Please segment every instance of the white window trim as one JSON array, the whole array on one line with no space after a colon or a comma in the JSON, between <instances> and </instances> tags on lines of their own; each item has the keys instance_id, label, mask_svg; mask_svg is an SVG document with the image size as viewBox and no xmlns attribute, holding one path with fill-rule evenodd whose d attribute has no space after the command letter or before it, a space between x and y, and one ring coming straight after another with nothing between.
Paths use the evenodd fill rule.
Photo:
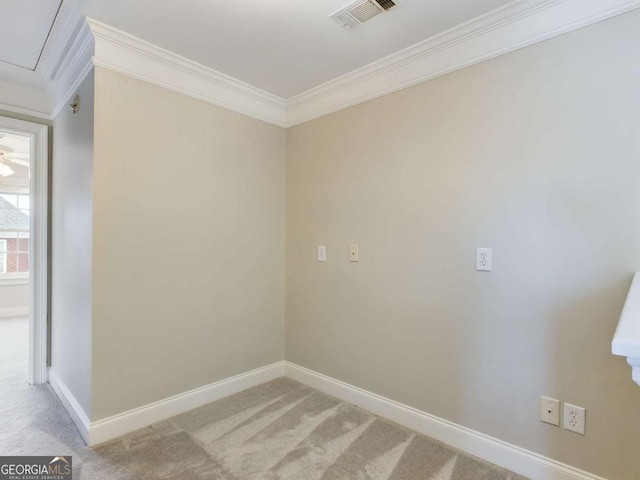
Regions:
<instances>
[{"instance_id":1,"label":"white window trim","mask_svg":"<svg viewBox=\"0 0 640 480\"><path fill-rule=\"evenodd\" d=\"M48 161L48 126L0 116L0 129L7 132L30 137L31 147L31 174L30 187L31 203L29 250L30 254L29 267L30 303L29 317L29 384L42 384L47 382L47 353L48 277Z\"/></svg>"},{"instance_id":2,"label":"white window trim","mask_svg":"<svg viewBox=\"0 0 640 480\"><path fill-rule=\"evenodd\" d=\"M0 245L4 244L4 248L0 248L0 253L2 259L0 263L0 278L5 277L8 264L8 244L6 239L0 237Z\"/></svg>"},{"instance_id":3,"label":"white window trim","mask_svg":"<svg viewBox=\"0 0 640 480\"><path fill-rule=\"evenodd\" d=\"M12 273L0 274L0 287L5 286L9 286L28 285L30 282L30 278L28 273L25 272L21 273Z\"/></svg>"}]
</instances>

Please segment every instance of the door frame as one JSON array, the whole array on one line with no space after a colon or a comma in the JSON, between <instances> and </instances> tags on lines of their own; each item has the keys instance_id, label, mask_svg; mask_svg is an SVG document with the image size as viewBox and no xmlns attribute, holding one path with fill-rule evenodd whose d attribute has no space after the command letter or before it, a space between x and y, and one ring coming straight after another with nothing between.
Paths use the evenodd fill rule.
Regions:
<instances>
[{"instance_id":1,"label":"door frame","mask_svg":"<svg viewBox=\"0 0 640 480\"><path fill-rule=\"evenodd\" d=\"M48 381L47 372L48 314L48 208L49 201L48 188L48 129L46 125L0 116L0 130L29 137L31 149L30 184L30 224L29 247L29 292L30 296L29 315L29 383L33 385L42 384Z\"/></svg>"}]
</instances>

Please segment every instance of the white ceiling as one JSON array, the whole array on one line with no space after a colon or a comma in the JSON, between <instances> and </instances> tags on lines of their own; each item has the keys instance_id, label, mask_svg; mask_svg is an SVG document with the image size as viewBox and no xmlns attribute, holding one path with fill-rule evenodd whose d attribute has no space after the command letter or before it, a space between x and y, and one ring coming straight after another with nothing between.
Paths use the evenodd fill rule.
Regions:
<instances>
[{"instance_id":1,"label":"white ceiling","mask_svg":"<svg viewBox=\"0 0 640 480\"><path fill-rule=\"evenodd\" d=\"M35 70L38 61L59 8L62 0L3 0L0 4L0 18L2 18L2 30L1 34L3 39L0 43L0 61L31 70Z\"/></svg>"},{"instance_id":2,"label":"white ceiling","mask_svg":"<svg viewBox=\"0 0 640 480\"><path fill-rule=\"evenodd\" d=\"M384 15L380 15L350 31L344 30L327 17L352 0L231 0L227 1L193 0L89 0L86 12L88 16L281 97L288 98L446 30L506 4L510 0L396 0L397 6Z\"/></svg>"}]
</instances>

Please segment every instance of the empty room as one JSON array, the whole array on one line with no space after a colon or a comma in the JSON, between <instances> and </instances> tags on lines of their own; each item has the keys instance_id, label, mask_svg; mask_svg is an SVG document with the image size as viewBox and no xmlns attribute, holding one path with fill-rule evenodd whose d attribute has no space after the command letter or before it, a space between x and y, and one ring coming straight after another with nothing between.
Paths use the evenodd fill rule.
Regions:
<instances>
[{"instance_id":1,"label":"empty room","mask_svg":"<svg viewBox=\"0 0 640 480\"><path fill-rule=\"evenodd\" d=\"M2 0L0 54L0 480L277 480L640 480L640 238L640 0L121 0Z\"/></svg>"}]
</instances>

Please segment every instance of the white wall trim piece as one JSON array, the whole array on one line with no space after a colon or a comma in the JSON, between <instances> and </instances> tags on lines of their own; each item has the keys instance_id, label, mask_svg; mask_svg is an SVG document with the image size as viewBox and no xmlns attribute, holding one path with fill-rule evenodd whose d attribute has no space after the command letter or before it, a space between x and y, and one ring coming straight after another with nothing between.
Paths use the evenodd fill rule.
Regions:
<instances>
[{"instance_id":1,"label":"white wall trim piece","mask_svg":"<svg viewBox=\"0 0 640 480\"><path fill-rule=\"evenodd\" d=\"M69 414L84 441L88 444L89 438L90 423L87 415L82 408L73 395L57 375L53 367L48 371L49 382L54 391Z\"/></svg>"},{"instance_id":2,"label":"white wall trim piece","mask_svg":"<svg viewBox=\"0 0 640 480\"><path fill-rule=\"evenodd\" d=\"M17 105L15 104L19 102L13 102L9 103L0 101L0 111L3 111L26 116L31 117L35 119L46 120L50 120L51 116L46 109L34 109ZM37 92L33 93L37 95ZM0 89L2 88L0 85Z\"/></svg>"},{"instance_id":3,"label":"white wall trim piece","mask_svg":"<svg viewBox=\"0 0 640 480\"><path fill-rule=\"evenodd\" d=\"M281 98L234 78L201 65L193 61L121 31L92 19L87 19L95 38L95 53L94 64L164 88L191 97L279 126L286 126L286 102Z\"/></svg>"},{"instance_id":4,"label":"white wall trim piece","mask_svg":"<svg viewBox=\"0 0 640 480\"><path fill-rule=\"evenodd\" d=\"M627 357L627 362L632 368L632 379L640 385L640 272L636 272L633 278L617 328L612 341L612 354Z\"/></svg>"},{"instance_id":5,"label":"white wall trim piece","mask_svg":"<svg viewBox=\"0 0 640 480\"><path fill-rule=\"evenodd\" d=\"M44 78L53 79L60 70L61 63L68 55L65 48L73 41L74 33L76 36L80 20L83 19L83 14L88 0L64 0L61 5L44 47L36 69L37 73Z\"/></svg>"},{"instance_id":6,"label":"white wall trim piece","mask_svg":"<svg viewBox=\"0 0 640 480\"><path fill-rule=\"evenodd\" d=\"M29 276L30 280L29 285L30 302L29 308L29 384L39 384L46 383L47 379L46 360L47 347L48 279L47 273L48 255L48 172L49 157L48 152L48 128L44 125L0 116L0 127L3 131L29 137L31 152L31 168L32 174L30 180L31 204L29 247L31 256Z\"/></svg>"},{"instance_id":7,"label":"white wall trim piece","mask_svg":"<svg viewBox=\"0 0 640 480\"><path fill-rule=\"evenodd\" d=\"M284 362L281 361L228 378L137 408L103 419L90 423L87 443L91 446L105 442L136 430L204 405L214 401L283 376L284 372Z\"/></svg>"},{"instance_id":8,"label":"white wall trim piece","mask_svg":"<svg viewBox=\"0 0 640 480\"><path fill-rule=\"evenodd\" d=\"M73 62L73 58L77 53L74 49L69 47L80 33L81 26L84 22L84 10L88 0L63 0L54 22L37 65L34 71L4 63L0 63L0 74L3 78L3 83L0 87L0 109L41 119L52 120L52 113L60 100L56 91L59 87L61 77L67 77L74 72L68 71L63 64Z\"/></svg>"},{"instance_id":9,"label":"white wall trim piece","mask_svg":"<svg viewBox=\"0 0 640 480\"><path fill-rule=\"evenodd\" d=\"M0 276L0 288L5 287L25 285L29 285L30 281L29 274L27 273L17 273L13 274L4 274Z\"/></svg>"},{"instance_id":10,"label":"white wall trim piece","mask_svg":"<svg viewBox=\"0 0 640 480\"><path fill-rule=\"evenodd\" d=\"M45 84L39 85L32 85L13 79L9 81L4 80L0 82L0 110L28 116L38 119L42 119L46 120L50 119L50 107Z\"/></svg>"},{"instance_id":11,"label":"white wall trim piece","mask_svg":"<svg viewBox=\"0 0 640 480\"><path fill-rule=\"evenodd\" d=\"M282 127L291 127L417 84L425 81L571 31L640 7L640 0L516 0L502 7L288 99L284 99L95 20L87 19L95 41L95 65ZM86 0L65 0L64 18L53 27L51 45L47 44L38 68L29 78L32 83L38 78L49 85L49 98L36 87L26 89L24 84L13 82L0 88L0 108L41 118L54 118L90 70L88 59L93 48L83 21L79 24Z\"/></svg>"},{"instance_id":12,"label":"white wall trim piece","mask_svg":"<svg viewBox=\"0 0 640 480\"><path fill-rule=\"evenodd\" d=\"M435 36L286 100L276 96L92 19L87 19L96 41L95 65L286 128L341 110L483 61L640 7L640 0L518 0Z\"/></svg>"},{"instance_id":13,"label":"white wall trim piece","mask_svg":"<svg viewBox=\"0 0 640 480\"><path fill-rule=\"evenodd\" d=\"M29 306L24 306L20 307L4 308L0 309L0 319L5 318L10 318L25 317L29 315Z\"/></svg>"},{"instance_id":14,"label":"white wall trim piece","mask_svg":"<svg viewBox=\"0 0 640 480\"><path fill-rule=\"evenodd\" d=\"M285 376L349 403L354 404L377 415L403 425L465 452L535 480L606 480L601 477L578 469L449 421L322 374L290 362L285 362Z\"/></svg>"},{"instance_id":15,"label":"white wall trim piece","mask_svg":"<svg viewBox=\"0 0 640 480\"><path fill-rule=\"evenodd\" d=\"M288 126L293 126L341 110L498 56L640 7L640 0L524 0L514 2L384 58L290 98L287 102Z\"/></svg>"},{"instance_id":16,"label":"white wall trim piece","mask_svg":"<svg viewBox=\"0 0 640 480\"><path fill-rule=\"evenodd\" d=\"M49 381L87 444L93 446L119 437L136 430L280 377L285 376L424 434L460 450L535 480L607 480L603 478L457 424L287 361L281 361L253 370L91 423L87 415L66 386L57 375L54 368L49 369Z\"/></svg>"},{"instance_id":17,"label":"white wall trim piece","mask_svg":"<svg viewBox=\"0 0 640 480\"><path fill-rule=\"evenodd\" d=\"M21 121L2 119L0 124L4 128L8 126L17 132L30 137L31 158L30 193L30 204L31 208L29 246L30 257L29 268L30 286L29 347L29 383L35 385L47 383L47 351L49 299L48 297L49 285L48 267L49 263L49 152L48 129L45 125Z\"/></svg>"},{"instance_id":18,"label":"white wall trim piece","mask_svg":"<svg viewBox=\"0 0 640 480\"><path fill-rule=\"evenodd\" d=\"M231 377L149 404L100 420L92 422L67 387L57 375L54 367L49 369L49 382L73 421L86 444L92 446L114 439L131 432L228 396L283 376L285 367L284 362L281 361Z\"/></svg>"},{"instance_id":19,"label":"white wall trim piece","mask_svg":"<svg viewBox=\"0 0 640 480\"><path fill-rule=\"evenodd\" d=\"M82 21L78 33L73 39L69 48L68 52L62 59L55 71L55 75L50 87L50 95L53 100L53 108L50 116L53 120L70 101L80 85L93 68L92 58L94 51L94 39L90 29L86 22Z\"/></svg>"}]
</instances>

